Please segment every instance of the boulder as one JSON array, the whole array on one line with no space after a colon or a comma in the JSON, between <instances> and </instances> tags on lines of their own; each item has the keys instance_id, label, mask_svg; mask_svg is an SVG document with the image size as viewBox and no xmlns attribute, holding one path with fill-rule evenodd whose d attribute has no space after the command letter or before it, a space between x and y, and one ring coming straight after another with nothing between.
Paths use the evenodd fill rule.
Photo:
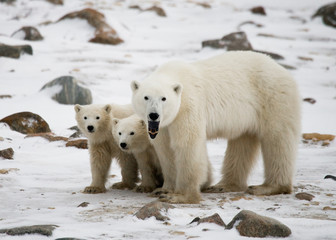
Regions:
<instances>
[{"instance_id":1,"label":"boulder","mask_svg":"<svg viewBox=\"0 0 336 240\"><path fill-rule=\"evenodd\" d=\"M22 28L16 31L12 34L12 37L18 38L23 40L36 41L43 40L43 38L39 31L34 27L30 26L25 26L27 27L22 27Z\"/></svg>"},{"instance_id":2,"label":"boulder","mask_svg":"<svg viewBox=\"0 0 336 240\"><path fill-rule=\"evenodd\" d=\"M8 159L12 160L13 159L14 151L12 148L8 148L6 149L0 150L0 158Z\"/></svg>"},{"instance_id":3,"label":"boulder","mask_svg":"<svg viewBox=\"0 0 336 240\"><path fill-rule=\"evenodd\" d=\"M297 199L311 201L315 196L311 194L303 192L299 193L298 192L295 196Z\"/></svg>"},{"instance_id":4,"label":"boulder","mask_svg":"<svg viewBox=\"0 0 336 240\"><path fill-rule=\"evenodd\" d=\"M219 214L216 213L208 217L202 218L198 218L200 217L195 218L191 223L197 222L197 224L206 223L214 223L220 226L224 227L226 226L224 222L219 215Z\"/></svg>"},{"instance_id":5,"label":"boulder","mask_svg":"<svg viewBox=\"0 0 336 240\"><path fill-rule=\"evenodd\" d=\"M256 14L266 16L266 12L264 8L261 6L256 6L258 7L254 7L249 10L254 14Z\"/></svg>"},{"instance_id":6,"label":"boulder","mask_svg":"<svg viewBox=\"0 0 336 240\"><path fill-rule=\"evenodd\" d=\"M67 14L59 19L58 22L63 20L65 19L69 19L78 18L86 20L89 24L95 28L95 36L91 39L88 41L90 42L116 45L122 43L123 41L118 35L116 31L107 23L106 23L104 14L101 13L95 10L90 8L85 9Z\"/></svg>"},{"instance_id":7,"label":"boulder","mask_svg":"<svg viewBox=\"0 0 336 240\"><path fill-rule=\"evenodd\" d=\"M27 234L37 234L47 236L51 236L53 231L56 227L59 227L56 225L34 225L32 226L26 226L14 228L4 229L0 229L0 233L4 233L8 235L15 236Z\"/></svg>"},{"instance_id":8,"label":"boulder","mask_svg":"<svg viewBox=\"0 0 336 240\"><path fill-rule=\"evenodd\" d=\"M155 201L147 204L138 211L135 215L138 218L143 220L154 216L157 220L161 221L165 221L170 219L169 218L165 216L164 216L160 213L163 211L167 212L169 208L175 208L173 205L166 203L158 201Z\"/></svg>"},{"instance_id":9,"label":"boulder","mask_svg":"<svg viewBox=\"0 0 336 240\"><path fill-rule=\"evenodd\" d=\"M228 51L243 50L252 50L252 46L250 42L248 41L247 36L244 32L235 32L228 35L223 36L221 39L211 40L207 40L202 42L202 47L220 48L224 48Z\"/></svg>"},{"instance_id":10,"label":"boulder","mask_svg":"<svg viewBox=\"0 0 336 240\"><path fill-rule=\"evenodd\" d=\"M313 18L317 17L321 17L325 25L330 26L336 28L336 3L332 3L323 6L318 9L312 17Z\"/></svg>"},{"instance_id":11,"label":"boulder","mask_svg":"<svg viewBox=\"0 0 336 240\"><path fill-rule=\"evenodd\" d=\"M30 55L31 55L33 54L33 50L31 46L29 45L8 45L0 43L0 57L19 58L20 58L21 54L26 53Z\"/></svg>"},{"instance_id":12,"label":"boulder","mask_svg":"<svg viewBox=\"0 0 336 240\"><path fill-rule=\"evenodd\" d=\"M82 87L78 85L78 82L74 77L70 76L63 76L58 78L57 78L46 84L41 88L41 91L55 86L61 86L62 89L57 93L52 96L53 99L58 102L62 104L79 104L84 105L93 103L92 102L92 97L91 92L89 89Z\"/></svg>"},{"instance_id":13,"label":"boulder","mask_svg":"<svg viewBox=\"0 0 336 240\"><path fill-rule=\"evenodd\" d=\"M51 131L48 124L43 118L38 115L31 112L19 112L6 117L0 120L0 122L2 122L8 124L11 129L19 132L25 134L40 133L51 132Z\"/></svg>"},{"instance_id":14,"label":"boulder","mask_svg":"<svg viewBox=\"0 0 336 240\"><path fill-rule=\"evenodd\" d=\"M268 237L287 237L291 234L291 230L285 225L275 219L259 215L251 211L247 210L243 210L239 212L227 226L226 229L231 229L235 226L241 236L252 237L257 237L261 238Z\"/></svg>"}]
</instances>

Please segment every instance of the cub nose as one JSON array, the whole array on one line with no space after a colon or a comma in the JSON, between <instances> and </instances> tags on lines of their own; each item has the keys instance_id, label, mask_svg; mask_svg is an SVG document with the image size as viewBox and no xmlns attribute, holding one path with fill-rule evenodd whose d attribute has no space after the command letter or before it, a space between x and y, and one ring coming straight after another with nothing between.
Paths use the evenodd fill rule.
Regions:
<instances>
[{"instance_id":1,"label":"cub nose","mask_svg":"<svg viewBox=\"0 0 336 240\"><path fill-rule=\"evenodd\" d=\"M157 120L159 118L159 114L155 113L150 113L149 116L149 118L153 121Z\"/></svg>"},{"instance_id":2,"label":"cub nose","mask_svg":"<svg viewBox=\"0 0 336 240\"><path fill-rule=\"evenodd\" d=\"M91 125L90 124L87 128L89 132L92 132L94 129L95 128Z\"/></svg>"},{"instance_id":3,"label":"cub nose","mask_svg":"<svg viewBox=\"0 0 336 240\"><path fill-rule=\"evenodd\" d=\"M126 148L127 144L123 142L121 144L120 142L120 147L124 149Z\"/></svg>"}]
</instances>

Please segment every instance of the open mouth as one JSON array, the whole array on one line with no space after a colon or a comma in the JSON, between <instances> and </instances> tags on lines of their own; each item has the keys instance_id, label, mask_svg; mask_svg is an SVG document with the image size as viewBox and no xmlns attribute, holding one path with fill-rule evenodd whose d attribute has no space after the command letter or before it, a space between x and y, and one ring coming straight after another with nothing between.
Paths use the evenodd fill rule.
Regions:
<instances>
[{"instance_id":1,"label":"open mouth","mask_svg":"<svg viewBox=\"0 0 336 240\"><path fill-rule=\"evenodd\" d=\"M159 123L161 122L157 121L148 121L148 132L151 139L154 139L158 133L159 129Z\"/></svg>"}]
</instances>

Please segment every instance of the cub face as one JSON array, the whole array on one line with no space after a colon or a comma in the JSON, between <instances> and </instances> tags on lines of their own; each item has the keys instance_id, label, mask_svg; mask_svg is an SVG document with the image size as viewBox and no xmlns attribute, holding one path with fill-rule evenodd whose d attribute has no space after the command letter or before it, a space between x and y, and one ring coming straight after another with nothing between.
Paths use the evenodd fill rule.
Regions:
<instances>
[{"instance_id":1,"label":"cub face","mask_svg":"<svg viewBox=\"0 0 336 240\"><path fill-rule=\"evenodd\" d=\"M153 140L159 132L159 126L164 127L169 125L175 118L179 111L181 101L182 89L182 85L178 83L173 84L169 82L167 83L148 82L140 83L134 80L131 84L132 91L133 93L132 98L132 102L135 112L139 115L141 119L145 121L148 127L148 134Z\"/></svg>"},{"instance_id":2,"label":"cub face","mask_svg":"<svg viewBox=\"0 0 336 240\"><path fill-rule=\"evenodd\" d=\"M74 108L76 113L76 120L79 128L85 136L89 138L94 137L98 137L106 132L106 131L111 129L110 119L111 105L108 104L104 106L91 104L92 105L87 105L83 106L76 104Z\"/></svg>"},{"instance_id":3,"label":"cub face","mask_svg":"<svg viewBox=\"0 0 336 240\"><path fill-rule=\"evenodd\" d=\"M115 139L120 149L125 152L132 153L145 151L149 143L149 140L147 134L145 122L135 115L130 116L130 117L122 119L112 118L112 132Z\"/></svg>"}]
</instances>

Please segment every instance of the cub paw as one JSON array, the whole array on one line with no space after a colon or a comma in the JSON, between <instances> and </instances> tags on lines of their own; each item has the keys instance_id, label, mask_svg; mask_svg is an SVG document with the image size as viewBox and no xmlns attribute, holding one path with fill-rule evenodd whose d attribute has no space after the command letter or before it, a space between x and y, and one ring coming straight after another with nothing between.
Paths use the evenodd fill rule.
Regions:
<instances>
[{"instance_id":1,"label":"cub paw","mask_svg":"<svg viewBox=\"0 0 336 240\"><path fill-rule=\"evenodd\" d=\"M106 191L106 189L101 187L91 186L87 186L83 191L83 193L92 194L105 193Z\"/></svg>"},{"instance_id":2,"label":"cub paw","mask_svg":"<svg viewBox=\"0 0 336 240\"><path fill-rule=\"evenodd\" d=\"M141 193L147 193L154 192L152 191L156 188L149 186L145 186L139 185L141 186L136 186L133 190L133 191Z\"/></svg>"},{"instance_id":3,"label":"cub paw","mask_svg":"<svg viewBox=\"0 0 336 240\"><path fill-rule=\"evenodd\" d=\"M172 193L172 192L166 189L160 188L158 188L153 191L152 192L149 196L152 197L158 197L164 194Z\"/></svg>"},{"instance_id":4,"label":"cub paw","mask_svg":"<svg viewBox=\"0 0 336 240\"><path fill-rule=\"evenodd\" d=\"M131 186L128 186L130 185L123 182L119 182L117 183L116 183L112 185L112 189L117 189L121 190L128 189L132 189L135 187Z\"/></svg>"}]
</instances>

